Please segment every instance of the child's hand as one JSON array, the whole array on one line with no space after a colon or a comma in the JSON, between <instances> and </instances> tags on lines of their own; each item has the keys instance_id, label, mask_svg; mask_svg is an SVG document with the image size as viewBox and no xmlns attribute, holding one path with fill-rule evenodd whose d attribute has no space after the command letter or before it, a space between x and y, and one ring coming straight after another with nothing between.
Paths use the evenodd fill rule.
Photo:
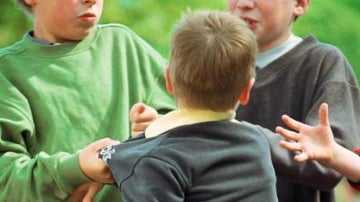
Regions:
<instances>
[{"instance_id":1,"label":"child's hand","mask_svg":"<svg viewBox=\"0 0 360 202\"><path fill-rule=\"evenodd\" d=\"M142 103L138 103L133 105L130 111L130 118L132 131L131 134L133 137L136 136L145 131L145 130L151 122L158 118L158 114L156 110Z\"/></svg>"},{"instance_id":2,"label":"child's hand","mask_svg":"<svg viewBox=\"0 0 360 202\"><path fill-rule=\"evenodd\" d=\"M283 122L296 132L292 131L280 127L276 127L276 132L277 132L288 140L292 140L291 142L287 141L280 141L280 145L284 148L290 151L300 151L301 153L295 155L294 160L298 162L302 162L308 160L317 160L326 163L332 160L333 156L334 150L336 143L334 140L333 134L331 130L328 118L328 107L325 103L320 106L319 111L319 124L315 127L304 124L293 119L286 115L283 115L282 118Z\"/></svg>"},{"instance_id":3,"label":"child's hand","mask_svg":"<svg viewBox=\"0 0 360 202\"><path fill-rule=\"evenodd\" d=\"M99 182L108 183L112 183L115 181L114 180L109 168L101 158L99 158L99 151L103 148L109 145L115 145L121 143L118 141L112 140L109 138L105 138L103 139L102 139L92 143L79 152L79 160L80 166L84 174L89 178L93 180Z\"/></svg>"},{"instance_id":4,"label":"child's hand","mask_svg":"<svg viewBox=\"0 0 360 202\"><path fill-rule=\"evenodd\" d=\"M75 189L75 191L71 194L71 198L73 201L74 202L92 202L96 195L101 189L104 185L103 183L97 182L92 182L90 183L86 183L79 186Z\"/></svg>"}]
</instances>

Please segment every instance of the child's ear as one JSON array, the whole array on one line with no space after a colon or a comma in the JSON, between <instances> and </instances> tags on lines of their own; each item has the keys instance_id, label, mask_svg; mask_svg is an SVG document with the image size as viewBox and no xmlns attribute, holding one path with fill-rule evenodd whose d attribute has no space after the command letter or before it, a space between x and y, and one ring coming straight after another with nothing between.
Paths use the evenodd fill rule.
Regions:
<instances>
[{"instance_id":1,"label":"child's ear","mask_svg":"<svg viewBox=\"0 0 360 202\"><path fill-rule=\"evenodd\" d=\"M252 88L255 81L255 78L251 78L248 84L245 88L240 95L239 99L239 103L242 105L246 105L248 102L250 98L250 93Z\"/></svg>"},{"instance_id":2,"label":"child's ear","mask_svg":"<svg viewBox=\"0 0 360 202\"><path fill-rule=\"evenodd\" d=\"M36 2L36 0L24 0L25 3L29 6L33 6Z\"/></svg>"},{"instance_id":3,"label":"child's ear","mask_svg":"<svg viewBox=\"0 0 360 202\"><path fill-rule=\"evenodd\" d=\"M174 92L171 81L170 76L169 67L167 66L165 70L165 74L166 84L167 89L170 94L173 94Z\"/></svg>"},{"instance_id":4,"label":"child's ear","mask_svg":"<svg viewBox=\"0 0 360 202\"><path fill-rule=\"evenodd\" d=\"M298 17L304 14L307 10L310 4L311 0L296 0L296 4L294 10L294 12L293 10L295 16Z\"/></svg>"}]
</instances>

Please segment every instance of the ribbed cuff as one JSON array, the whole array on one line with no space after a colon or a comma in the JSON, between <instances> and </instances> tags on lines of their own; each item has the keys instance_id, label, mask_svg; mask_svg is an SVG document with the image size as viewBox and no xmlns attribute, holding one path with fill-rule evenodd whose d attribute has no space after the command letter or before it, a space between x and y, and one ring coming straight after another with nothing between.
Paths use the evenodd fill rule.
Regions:
<instances>
[{"instance_id":1,"label":"ribbed cuff","mask_svg":"<svg viewBox=\"0 0 360 202\"><path fill-rule=\"evenodd\" d=\"M59 165L59 172L57 173L60 173L59 180L60 178L61 183L64 187L69 193L73 192L76 187L80 185L91 181L88 177L84 175L80 167L78 155L78 153L77 153L62 158Z\"/></svg>"}]
</instances>

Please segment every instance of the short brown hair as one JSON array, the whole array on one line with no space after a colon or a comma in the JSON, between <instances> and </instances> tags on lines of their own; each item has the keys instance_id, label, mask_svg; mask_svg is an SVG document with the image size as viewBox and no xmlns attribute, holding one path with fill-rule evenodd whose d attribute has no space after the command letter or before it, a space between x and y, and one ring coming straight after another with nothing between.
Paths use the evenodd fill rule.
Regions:
<instances>
[{"instance_id":1,"label":"short brown hair","mask_svg":"<svg viewBox=\"0 0 360 202\"><path fill-rule=\"evenodd\" d=\"M253 34L248 28L246 23L228 13L217 11L196 11L194 12L187 12L174 30L171 41L170 63L169 64L171 81L174 89L174 95L179 106L183 105L188 107L220 111L232 109L237 105L239 96L249 82L255 75L255 58L257 50L257 45L256 40Z\"/></svg>"}]
</instances>

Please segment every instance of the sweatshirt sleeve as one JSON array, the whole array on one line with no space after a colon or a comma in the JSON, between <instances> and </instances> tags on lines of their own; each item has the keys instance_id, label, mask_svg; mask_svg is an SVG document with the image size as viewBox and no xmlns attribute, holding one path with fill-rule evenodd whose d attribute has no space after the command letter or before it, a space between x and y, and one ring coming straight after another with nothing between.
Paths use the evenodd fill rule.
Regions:
<instances>
[{"instance_id":1,"label":"sweatshirt sleeve","mask_svg":"<svg viewBox=\"0 0 360 202\"><path fill-rule=\"evenodd\" d=\"M360 128L358 124L360 121L360 101L358 85L354 74L350 65L345 58L337 49L331 48L325 51L323 46L319 46L322 50L327 52L312 57L318 57L318 60L313 59L309 61L322 61L319 66L313 65L312 74L307 76L308 78L313 77L314 83L310 84L314 90L306 90L310 92L304 100L304 114L300 121L313 126L318 125L318 114L319 106L323 103L329 104L329 119L334 135L336 142L350 150L357 146L359 140ZM280 135L269 132L268 139L271 145L273 163L276 169L277 175L289 179L293 182L322 190L332 190L338 183L342 177L339 173L334 170L315 161L309 161L299 164L293 160L295 153L286 151L279 146Z\"/></svg>"},{"instance_id":2,"label":"sweatshirt sleeve","mask_svg":"<svg viewBox=\"0 0 360 202\"><path fill-rule=\"evenodd\" d=\"M272 162L274 166L276 174L279 177L288 179L295 183L305 185L309 187L315 187L320 190L330 190L334 188L342 177L339 173L321 164L316 161L309 161L299 164L294 161L295 152L289 152L284 149L279 145L279 141L284 139L280 135L264 128L262 128L265 132L270 145L271 154Z\"/></svg>"},{"instance_id":3,"label":"sweatshirt sleeve","mask_svg":"<svg viewBox=\"0 0 360 202\"><path fill-rule=\"evenodd\" d=\"M10 85L10 82L0 78L0 152L0 165L1 169L0 174L0 191L0 201L63 201L76 186L89 180L83 175L79 166L77 153L71 154L63 152L52 154L51 155L43 151L38 152L34 152L41 144L36 136L36 128L31 117L30 107L20 92Z\"/></svg>"},{"instance_id":4,"label":"sweatshirt sleeve","mask_svg":"<svg viewBox=\"0 0 360 202\"><path fill-rule=\"evenodd\" d=\"M185 194L186 184L183 178L181 173L175 167L168 163L160 159L149 157L143 157L134 165L131 171L131 175L127 176L123 178L118 176L125 176L123 175L115 175L118 187L121 189L124 201L163 201L180 202L185 200ZM112 172L117 173L121 172L123 169L110 165Z\"/></svg>"},{"instance_id":5,"label":"sweatshirt sleeve","mask_svg":"<svg viewBox=\"0 0 360 202\"><path fill-rule=\"evenodd\" d=\"M325 55L317 77L318 77L316 88L312 97L312 104L304 120L304 122L310 125L314 125L318 124L318 114L319 106L324 102L329 105L329 119L335 138L338 143L346 148L351 150L358 146L360 134L360 129L359 125L360 119L360 95L358 82L351 66L343 54L338 49L334 48Z\"/></svg>"}]
</instances>

